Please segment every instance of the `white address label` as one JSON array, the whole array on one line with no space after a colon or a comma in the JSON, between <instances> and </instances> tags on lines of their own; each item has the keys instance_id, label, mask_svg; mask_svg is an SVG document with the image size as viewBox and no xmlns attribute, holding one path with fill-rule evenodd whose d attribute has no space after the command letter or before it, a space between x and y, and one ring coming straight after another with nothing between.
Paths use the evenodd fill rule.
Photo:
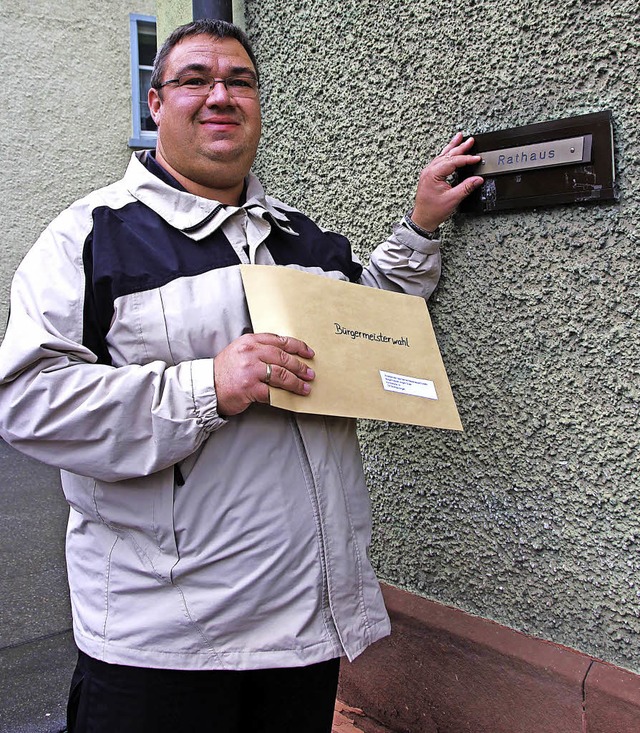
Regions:
<instances>
[{"instance_id":1,"label":"white address label","mask_svg":"<svg viewBox=\"0 0 640 733\"><path fill-rule=\"evenodd\" d=\"M380 374L382 381L384 390L435 400L438 399L434 383L432 381L415 378L392 373L380 370Z\"/></svg>"}]
</instances>

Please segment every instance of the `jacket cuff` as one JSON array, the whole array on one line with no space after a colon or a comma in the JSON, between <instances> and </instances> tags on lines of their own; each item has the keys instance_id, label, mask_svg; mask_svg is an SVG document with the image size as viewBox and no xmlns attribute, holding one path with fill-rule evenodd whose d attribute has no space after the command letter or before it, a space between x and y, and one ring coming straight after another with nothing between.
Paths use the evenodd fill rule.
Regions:
<instances>
[{"instance_id":1,"label":"jacket cuff","mask_svg":"<svg viewBox=\"0 0 640 733\"><path fill-rule=\"evenodd\" d=\"M393 226L393 236L397 242L423 255L435 254L439 251L441 243L441 239L428 239L415 232L402 224L403 223L399 223Z\"/></svg>"},{"instance_id":2,"label":"jacket cuff","mask_svg":"<svg viewBox=\"0 0 640 733\"><path fill-rule=\"evenodd\" d=\"M226 424L227 420L219 415L217 409L217 397L214 385L214 359L199 359L191 362L191 379L193 404L197 422L206 430L211 432Z\"/></svg>"}]
</instances>

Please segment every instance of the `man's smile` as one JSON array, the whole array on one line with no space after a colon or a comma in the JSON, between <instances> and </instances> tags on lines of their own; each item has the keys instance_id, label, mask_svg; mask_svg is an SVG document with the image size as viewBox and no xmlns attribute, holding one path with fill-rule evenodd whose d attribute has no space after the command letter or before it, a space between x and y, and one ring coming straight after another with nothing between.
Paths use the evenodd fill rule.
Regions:
<instances>
[{"instance_id":1,"label":"man's smile","mask_svg":"<svg viewBox=\"0 0 640 733\"><path fill-rule=\"evenodd\" d=\"M221 131L221 132L234 130L240 126L240 122L235 118L227 116L213 116L198 120L199 124L203 126L206 129Z\"/></svg>"}]
</instances>

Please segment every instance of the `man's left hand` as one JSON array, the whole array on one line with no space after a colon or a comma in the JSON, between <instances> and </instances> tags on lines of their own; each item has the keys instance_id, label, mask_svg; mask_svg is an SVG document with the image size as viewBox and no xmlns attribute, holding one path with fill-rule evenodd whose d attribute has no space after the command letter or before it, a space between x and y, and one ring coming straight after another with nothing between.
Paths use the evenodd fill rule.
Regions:
<instances>
[{"instance_id":1,"label":"man's left hand","mask_svg":"<svg viewBox=\"0 0 640 733\"><path fill-rule=\"evenodd\" d=\"M459 168L480 162L481 156L467 154L474 142L472 137L463 140L463 133L457 133L437 157L426 166L421 172L416 195L415 204L411 217L415 224L427 231L432 232L453 213L462 200L482 184L484 179L479 176L471 176L455 186L451 186L447 179Z\"/></svg>"}]
</instances>

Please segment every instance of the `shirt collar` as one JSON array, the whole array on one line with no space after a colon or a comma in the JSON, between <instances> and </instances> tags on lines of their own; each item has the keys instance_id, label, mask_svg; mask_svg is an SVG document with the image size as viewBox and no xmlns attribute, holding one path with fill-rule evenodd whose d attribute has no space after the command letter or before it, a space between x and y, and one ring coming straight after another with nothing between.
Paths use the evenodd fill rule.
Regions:
<instances>
[{"instance_id":1,"label":"shirt collar","mask_svg":"<svg viewBox=\"0 0 640 733\"><path fill-rule=\"evenodd\" d=\"M230 216L240 208L244 208L248 214L269 218L274 224L289 234L295 234L289 225L290 221L283 211L275 207L273 199L265 194L264 189L257 176L250 172L245 180L244 193L244 202L240 207L226 206L217 201L200 197L190 193L167 171L156 160L153 151L140 151L133 154L125 176L129 192L137 199L153 210L170 224L195 239L203 238L219 227Z\"/></svg>"},{"instance_id":2,"label":"shirt collar","mask_svg":"<svg viewBox=\"0 0 640 733\"><path fill-rule=\"evenodd\" d=\"M148 170L167 184L180 191L187 192L180 182L167 171L156 159L155 151L149 150L146 155L140 157L140 161Z\"/></svg>"}]
</instances>

